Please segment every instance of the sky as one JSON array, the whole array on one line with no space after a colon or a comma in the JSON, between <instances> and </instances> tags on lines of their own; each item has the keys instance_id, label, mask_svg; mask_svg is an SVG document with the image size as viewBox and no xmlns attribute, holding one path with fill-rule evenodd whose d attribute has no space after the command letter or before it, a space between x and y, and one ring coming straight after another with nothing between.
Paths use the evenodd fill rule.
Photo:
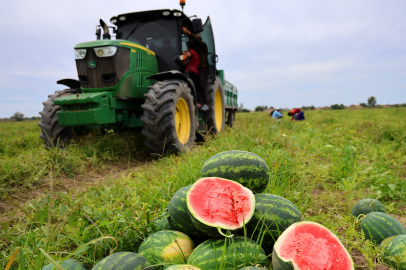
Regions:
<instances>
[{"instance_id":1,"label":"sky","mask_svg":"<svg viewBox=\"0 0 406 270\"><path fill-rule=\"evenodd\" d=\"M185 12L188 16L197 15L204 22L209 15L212 22L219 61L216 68L225 70L225 78L238 88L238 102L250 110L260 105L289 108L313 105L317 107L337 104L349 105L367 101L368 96L375 95L378 104L406 103L406 0L383 1L379 0L267 0L245 1L239 0L186 0ZM0 118L12 116L14 112L19 111L30 117L38 116L48 95L57 90L63 90L63 86L57 85L55 81L65 78L77 78L77 74L73 49L76 43L95 40L95 28L100 18L109 23L112 16L124 13L155 9L180 9L178 0L121 1L91 0L14 0L3 2L0 11L0 81Z\"/></svg>"}]
</instances>

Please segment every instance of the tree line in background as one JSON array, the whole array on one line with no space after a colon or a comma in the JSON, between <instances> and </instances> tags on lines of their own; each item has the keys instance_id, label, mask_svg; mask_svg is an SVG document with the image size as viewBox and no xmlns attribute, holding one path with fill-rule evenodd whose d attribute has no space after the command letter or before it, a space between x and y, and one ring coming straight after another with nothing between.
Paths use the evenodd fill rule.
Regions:
<instances>
[{"instance_id":1,"label":"tree line in background","mask_svg":"<svg viewBox=\"0 0 406 270\"><path fill-rule=\"evenodd\" d=\"M15 121L32 120L40 120L40 117L32 116L34 117L24 117L24 114L18 111L19 112L14 113L10 118L0 118L0 121Z\"/></svg>"}]
</instances>

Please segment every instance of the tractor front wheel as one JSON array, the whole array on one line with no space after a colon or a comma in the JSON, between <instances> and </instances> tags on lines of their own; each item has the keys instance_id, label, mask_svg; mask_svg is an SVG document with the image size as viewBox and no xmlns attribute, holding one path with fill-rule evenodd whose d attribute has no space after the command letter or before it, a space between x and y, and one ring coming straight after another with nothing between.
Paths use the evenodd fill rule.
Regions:
<instances>
[{"instance_id":1,"label":"tractor front wheel","mask_svg":"<svg viewBox=\"0 0 406 270\"><path fill-rule=\"evenodd\" d=\"M74 131L72 127L60 126L58 123L56 112L60 111L61 107L59 105L55 105L53 101L57 98L77 94L82 92L81 89L75 88L71 89L67 89L63 91L57 91L53 94L48 96L48 100L42 103L44 106L42 111L38 113L41 115L41 120L38 125L42 131L40 137L45 143L45 148L48 149L53 147L57 147L62 148L68 144L75 136Z\"/></svg>"},{"instance_id":2,"label":"tractor front wheel","mask_svg":"<svg viewBox=\"0 0 406 270\"><path fill-rule=\"evenodd\" d=\"M152 154L161 154L186 151L193 145L196 137L197 121L191 90L185 81L178 80L164 80L156 83L149 87L149 92L145 95L145 102L142 106L144 112L141 120L145 123L142 132L146 137L145 143Z\"/></svg>"},{"instance_id":3,"label":"tractor front wheel","mask_svg":"<svg viewBox=\"0 0 406 270\"><path fill-rule=\"evenodd\" d=\"M213 84L208 85L207 89L208 103L209 110L205 111L201 111L202 118L206 124L208 131L213 134L217 134L221 132L225 129L225 103L224 92L221 80L219 76L217 76Z\"/></svg>"}]
</instances>

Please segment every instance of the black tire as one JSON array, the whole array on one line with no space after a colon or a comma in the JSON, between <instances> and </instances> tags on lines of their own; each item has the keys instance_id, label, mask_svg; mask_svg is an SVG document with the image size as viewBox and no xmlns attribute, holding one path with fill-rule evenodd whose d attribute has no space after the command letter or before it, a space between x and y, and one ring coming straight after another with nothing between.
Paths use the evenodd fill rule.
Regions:
<instances>
[{"instance_id":1,"label":"black tire","mask_svg":"<svg viewBox=\"0 0 406 270\"><path fill-rule=\"evenodd\" d=\"M221 79L219 76L216 76L216 80L213 84L209 84L207 88L208 102L209 110L205 111L206 112L201 111L202 118L206 124L207 131L213 134L217 134L221 132L225 129L225 97ZM215 100L217 89L220 95L221 103L221 112L216 112L215 104ZM216 117L216 113L221 114L221 119L217 124Z\"/></svg>"},{"instance_id":2,"label":"black tire","mask_svg":"<svg viewBox=\"0 0 406 270\"><path fill-rule=\"evenodd\" d=\"M68 89L61 91L57 91L53 94L48 96L48 100L42 103L44 106L43 111L39 112L41 116L41 120L38 125L42 131L40 138L45 141L44 147L47 149L55 147L63 148L74 138L75 134L72 127L60 126L58 123L56 112L60 111L61 107L53 103L56 98L77 94L82 92L81 89L75 88L73 89Z\"/></svg>"},{"instance_id":3,"label":"black tire","mask_svg":"<svg viewBox=\"0 0 406 270\"><path fill-rule=\"evenodd\" d=\"M227 120L226 124L231 128L235 127L234 126L235 116L235 110L229 110L227 113Z\"/></svg>"},{"instance_id":4,"label":"black tire","mask_svg":"<svg viewBox=\"0 0 406 270\"><path fill-rule=\"evenodd\" d=\"M141 119L144 123L142 133L146 138L145 144L149 149L151 154L159 154L183 152L190 148L195 143L197 125L198 123L192 96L191 90L186 82L179 80L167 80L157 82L148 88L148 93L144 95L146 99L142 107L144 111ZM175 121L175 117L177 110L177 104L183 103L187 107L187 111L183 110L189 117L190 132L187 128L185 132L188 136L179 139ZM184 103L180 99L186 101ZM184 140L181 143L180 139Z\"/></svg>"}]
</instances>

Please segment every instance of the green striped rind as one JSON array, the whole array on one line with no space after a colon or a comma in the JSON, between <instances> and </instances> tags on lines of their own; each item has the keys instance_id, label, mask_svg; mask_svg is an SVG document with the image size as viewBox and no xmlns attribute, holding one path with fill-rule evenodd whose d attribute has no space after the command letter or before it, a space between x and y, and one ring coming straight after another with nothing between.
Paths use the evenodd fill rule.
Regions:
<instances>
[{"instance_id":1,"label":"green striped rind","mask_svg":"<svg viewBox=\"0 0 406 270\"><path fill-rule=\"evenodd\" d=\"M190 219L195 227L205 234L211 237L221 237L222 235L218 233L218 228L225 230L229 230L235 232L239 230L243 227L242 223L240 228L229 228L228 224L222 224L224 226L214 227L209 222L205 221L194 212L189 202L189 197L193 189L194 188L199 185L199 183L206 180L206 178L201 178L192 185L187 194L186 197L188 212ZM253 193L248 189L243 186L239 183L228 179L223 179L218 177L214 177L211 179L218 179L228 181L233 184L240 187L246 192L246 196L250 198L249 202L251 203L251 207L252 211L244 213L244 222L247 223L251 220L255 210L255 197Z\"/></svg>"},{"instance_id":2,"label":"green striped rind","mask_svg":"<svg viewBox=\"0 0 406 270\"><path fill-rule=\"evenodd\" d=\"M247 233L255 239L257 239L258 235L261 231L261 226L262 230L261 236L265 232L263 244L267 249L271 250L273 245L282 232L294 223L302 220L302 216L298 208L290 201L280 196L272 194L260 193L262 194L255 194L255 212L250 222L246 225Z\"/></svg>"},{"instance_id":3,"label":"green striped rind","mask_svg":"<svg viewBox=\"0 0 406 270\"><path fill-rule=\"evenodd\" d=\"M243 151L233 150L230 151L219 153L206 160L202 168L201 173L202 177L216 177L228 179L235 181L250 189L255 193L259 193L264 191L269 181L269 174L268 176L269 169L265 161L257 155L249 152Z\"/></svg>"},{"instance_id":4,"label":"green striped rind","mask_svg":"<svg viewBox=\"0 0 406 270\"><path fill-rule=\"evenodd\" d=\"M155 230L156 232L164 230L174 230L174 229L171 225L168 220L168 218L164 218L166 219L157 220L151 223L155 226Z\"/></svg>"},{"instance_id":5,"label":"green striped rind","mask_svg":"<svg viewBox=\"0 0 406 270\"><path fill-rule=\"evenodd\" d=\"M144 257L138 254L130 252L117 252L103 259L96 264L91 270L142 270L140 269L147 270L153 270L155 269L148 260Z\"/></svg>"},{"instance_id":6,"label":"green striped rind","mask_svg":"<svg viewBox=\"0 0 406 270\"><path fill-rule=\"evenodd\" d=\"M365 238L370 240L376 244L380 244L383 240L389 237L401 234L406 234L406 231L402 224L395 218L385 213L377 212L372 212L365 217L361 222L361 229L365 235Z\"/></svg>"},{"instance_id":7,"label":"green striped rind","mask_svg":"<svg viewBox=\"0 0 406 270\"><path fill-rule=\"evenodd\" d=\"M357 217L362 214L366 215L373 212L381 212L386 213L386 210L383 204L377 200L370 198L366 198L357 202L354 206L351 211L351 216L356 217Z\"/></svg>"},{"instance_id":8,"label":"green striped rind","mask_svg":"<svg viewBox=\"0 0 406 270\"><path fill-rule=\"evenodd\" d=\"M209 226L201 222L194 217L192 213L188 209L187 211L189 215L190 220L195 228L197 228L201 234L203 234L212 238L222 237L223 236L219 233L217 228ZM226 233L225 230L224 233Z\"/></svg>"},{"instance_id":9,"label":"green striped rind","mask_svg":"<svg viewBox=\"0 0 406 270\"><path fill-rule=\"evenodd\" d=\"M209 270L220 269L221 265L223 266L222 270L233 270L237 268L237 266L241 267L246 265L259 264L263 266L268 266L268 261L263 249L253 241L249 239L245 239L242 237L233 237L231 238L211 239L204 242L195 249L188 260L188 264L198 267L203 270ZM225 241L227 242L223 259L223 254Z\"/></svg>"},{"instance_id":10,"label":"green striped rind","mask_svg":"<svg viewBox=\"0 0 406 270\"><path fill-rule=\"evenodd\" d=\"M186 195L188 191L192 185L189 185L178 190L171 199L168 206L168 210L170 214L170 218L173 226L175 230L179 231L191 236L196 235L200 235L202 234L193 224L188 214L186 199Z\"/></svg>"},{"instance_id":11,"label":"green striped rind","mask_svg":"<svg viewBox=\"0 0 406 270\"><path fill-rule=\"evenodd\" d=\"M66 270L85 270L87 269L83 266L87 266L88 265L84 265L80 262L72 259L67 259L67 260L59 264ZM57 268L52 264L48 264L41 269L44 270L56 270Z\"/></svg>"},{"instance_id":12,"label":"green striped rind","mask_svg":"<svg viewBox=\"0 0 406 270\"><path fill-rule=\"evenodd\" d=\"M382 247L384 248L385 252L384 257L384 261L395 269L403 270L406 269L406 235L396 235L398 236L393 236L386 239L382 241L381 246Z\"/></svg>"},{"instance_id":13,"label":"green striped rind","mask_svg":"<svg viewBox=\"0 0 406 270\"><path fill-rule=\"evenodd\" d=\"M168 230L164 230L152 234L146 238L139 248L138 253L143 256L153 264L159 264L163 262L167 262L175 264L180 264L184 262L189 257L193 250L195 246L193 241L190 237L185 234L181 232Z\"/></svg>"},{"instance_id":14,"label":"green striped rind","mask_svg":"<svg viewBox=\"0 0 406 270\"><path fill-rule=\"evenodd\" d=\"M294 269L291 263L290 262L286 262L279 258L275 251L276 250L273 250L272 255L272 262L273 270L292 270Z\"/></svg>"},{"instance_id":15,"label":"green striped rind","mask_svg":"<svg viewBox=\"0 0 406 270\"><path fill-rule=\"evenodd\" d=\"M165 270L201 270L201 269L192 265L173 265L171 266L170 266L164 269Z\"/></svg>"}]
</instances>

